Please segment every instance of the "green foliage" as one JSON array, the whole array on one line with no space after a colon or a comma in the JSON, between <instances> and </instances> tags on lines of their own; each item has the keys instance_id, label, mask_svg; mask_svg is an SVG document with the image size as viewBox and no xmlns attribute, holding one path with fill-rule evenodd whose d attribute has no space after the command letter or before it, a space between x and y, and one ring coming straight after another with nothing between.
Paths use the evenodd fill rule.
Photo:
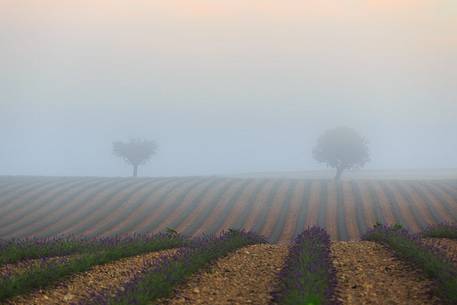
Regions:
<instances>
[{"instance_id":1,"label":"green foliage","mask_svg":"<svg viewBox=\"0 0 457 305\"><path fill-rule=\"evenodd\" d=\"M391 228L393 230L399 230L403 229L403 225L398 223L394 224ZM381 222L377 221L376 222L373 226L374 229L383 227L384 226Z\"/></svg>"},{"instance_id":2,"label":"green foliage","mask_svg":"<svg viewBox=\"0 0 457 305\"><path fill-rule=\"evenodd\" d=\"M336 178L338 179L344 170L361 167L363 167L370 159L367 141L351 128L343 127L340 127L328 130L319 138L316 146L313 151L313 156L318 162L325 163L329 166L337 169L337 174Z\"/></svg>"},{"instance_id":3,"label":"green foliage","mask_svg":"<svg viewBox=\"0 0 457 305\"><path fill-rule=\"evenodd\" d=\"M427 228L422 232L422 236L424 237L435 238L440 238L457 239L457 223L443 223L441 224L433 225Z\"/></svg>"},{"instance_id":4,"label":"green foliage","mask_svg":"<svg viewBox=\"0 0 457 305\"><path fill-rule=\"evenodd\" d=\"M399 230L403 229L403 225L397 223L393 225L392 228L394 230Z\"/></svg>"},{"instance_id":5,"label":"green foliage","mask_svg":"<svg viewBox=\"0 0 457 305\"><path fill-rule=\"evenodd\" d=\"M376 222L373 227L376 228L381 227L383 224L381 222L377 221Z\"/></svg>"},{"instance_id":6,"label":"green foliage","mask_svg":"<svg viewBox=\"0 0 457 305\"><path fill-rule=\"evenodd\" d=\"M168 235L176 237L180 235L179 232L172 228L168 227L167 227L165 232L167 233L165 234L169 234Z\"/></svg>"},{"instance_id":7,"label":"green foliage","mask_svg":"<svg viewBox=\"0 0 457 305\"><path fill-rule=\"evenodd\" d=\"M273 293L274 303L284 305L340 305L335 293L336 281L335 270L331 262L330 247L330 238L327 232L321 228L315 227L311 227L306 230L296 238L293 245L289 248L289 252L279 276L279 286L277 291Z\"/></svg>"},{"instance_id":8,"label":"green foliage","mask_svg":"<svg viewBox=\"0 0 457 305\"><path fill-rule=\"evenodd\" d=\"M131 282L127 284L123 291L119 293L116 297L109 299L102 298L91 303L93 304L126 305L130 304L145 305L157 304L157 299L169 296L172 292L174 287L183 282L191 275L215 260L220 258L239 248L252 244L265 242L263 239L250 233L246 233L235 230L231 230L224 233L218 238L210 238L204 237L195 241L194 247L181 249L174 257L165 258L156 268L146 271L144 275L135 279Z\"/></svg>"},{"instance_id":9,"label":"green foliage","mask_svg":"<svg viewBox=\"0 0 457 305\"><path fill-rule=\"evenodd\" d=\"M406 261L413 263L424 271L428 276L436 281L439 287L438 294L445 300L446 304L457 304L457 269L453 263L444 255L440 252L422 243L418 236L409 234L407 231L396 226L390 227L382 226L372 230L365 235L363 239L379 242L391 248L395 254Z\"/></svg>"},{"instance_id":10,"label":"green foliage","mask_svg":"<svg viewBox=\"0 0 457 305\"><path fill-rule=\"evenodd\" d=\"M93 251L102 248L95 244L83 241L67 239L57 239L44 243L36 240L29 240L18 242L13 241L3 247L3 248L0 252L0 265L15 263L25 259L34 259L44 257L60 256Z\"/></svg>"},{"instance_id":11,"label":"green foliage","mask_svg":"<svg viewBox=\"0 0 457 305\"><path fill-rule=\"evenodd\" d=\"M182 246L185 242L183 239L160 236L157 239L144 242L138 242L126 243L112 246L111 248L107 247L101 251L93 253L84 253L75 257L65 262L58 262L42 266L35 267L24 273L9 276L0 279L0 302L9 298L29 292L34 289L41 289L50 286L63 278L76 273L84 272L97 265L109 263L124 258L150 252Z\"/></svg>"},{"instance_id":12,"label":"green foliage","mask_svg":"<svg viewBox=\"0 0 457 305\"><path fill-rule=\"evenodd\" d=\"M139 165L143 164L149 160L154 153L155 155L158 145L154 141L150 141L138 139L132 139L128 142L122 142L118 141L113 143L113 153L117 156L122 158L128 163L132 165Z\"/></svg>"}]
</instances>

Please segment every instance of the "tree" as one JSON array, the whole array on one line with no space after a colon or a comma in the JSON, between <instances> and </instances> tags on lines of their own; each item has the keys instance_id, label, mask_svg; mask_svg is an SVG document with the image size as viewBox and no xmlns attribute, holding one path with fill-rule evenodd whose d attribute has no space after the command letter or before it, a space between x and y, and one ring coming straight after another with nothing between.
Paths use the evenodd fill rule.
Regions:
<instances>
[{"instance_id":1,"label":"tree","mask_svg":"<svg viewBox=\"0 0 457 305\"><path fill-rule=\"evenodd\" d=\"M346 127L340 127L328 130L319 138L316 146L313 151L313 156L318 162L325 163L329 166L335 168L337 172L336 173L335 180L339 180L344 171L350 169L363 167L370 160L367 142L365 138L361 137L357 132L350 128Z\"/></svg>"},{"instance_id":2,"label":"tree","mask_svg":"<svg viewBox=\"0 0 457 305\"><path fill-rule=\"evenodd\" d=\"M137 139L132 139L126 143L118 141L113 143L113 153L117 156L124 159L127 163L133 166L133 176L137 178L138 172L138 166L145 164L146 162L150 160L152 156L157 152L158 146L154 141L150 141Z\"/></svg>"}]
</instances>

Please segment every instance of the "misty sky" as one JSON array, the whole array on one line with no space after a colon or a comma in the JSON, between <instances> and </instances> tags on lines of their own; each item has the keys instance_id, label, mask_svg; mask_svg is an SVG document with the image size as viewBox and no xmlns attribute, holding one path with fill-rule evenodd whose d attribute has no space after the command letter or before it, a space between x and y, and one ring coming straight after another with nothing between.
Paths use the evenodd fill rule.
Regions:
<instances>
[{"instance_id":1,"label":"misty sky","mask_svg":"<svg viewBox=\"0 0 457 305\"><path fill-rule=\"evenodd\" d=\"M326 129L341 125L353 127L369 140L373 160L367 167L372 169L415 168L457 168L457 1L370 0L309 1L297 0L153 0L149 1L81 0L0 0L0 175L43 175L130 176L130 168L112 154L112 141L138 137L158 140L160 151L148 165L140 169L140 175L153 176L225 174L266 171L294 171L323 168L312 159L311 151L319 134Z\"/></svg>"}]
</instances>

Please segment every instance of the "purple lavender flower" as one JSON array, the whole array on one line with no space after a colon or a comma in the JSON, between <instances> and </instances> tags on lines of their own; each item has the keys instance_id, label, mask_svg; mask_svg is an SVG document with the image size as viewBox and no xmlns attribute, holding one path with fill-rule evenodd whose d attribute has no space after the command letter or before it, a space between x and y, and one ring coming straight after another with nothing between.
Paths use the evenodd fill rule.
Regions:
<instances>
[{"instance_id":1,"label":"purple lavender flower","mask_svg":"<svg viewBox=\"0 0 457 305\"><path fill-rule=\"evenodd\" d=\"M274 301L279 304L290 305L308 305L313 304L332 305L336 305L340 304L336 297L336 272L331 261L330 252L330 238L326 231L318 227L311 227L296 237L290 249L283 268L279 273L280 285L279 289L272 294Z\"/></svg>"}]
</instances>

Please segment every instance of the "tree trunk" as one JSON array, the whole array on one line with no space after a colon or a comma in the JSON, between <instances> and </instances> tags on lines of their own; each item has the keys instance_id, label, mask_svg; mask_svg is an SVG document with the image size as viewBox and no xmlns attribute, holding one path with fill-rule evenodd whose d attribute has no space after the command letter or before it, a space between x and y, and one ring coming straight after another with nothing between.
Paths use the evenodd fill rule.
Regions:
<instances>
[{"instance_id":1,"label":"tree trunk","mask_svg":"<svg viewBox=\"0 0 457 305\"><path fill-rule=\"evenodd\" d=\"M335 181L340 181L342 173L343 173L344 169L345 168L339 167L338 166L337 171L335 178Z\"/></svg>"},{"instance_id":2,"label":"tree trunk","mask_svg":"<svg viewBox=\"0 0 457 305\"><path fill-rule=\"evenodd\" d=\"M133 165L133 177L137 177L138 173L138 165Z\"/></svg>"}]
</instances>

